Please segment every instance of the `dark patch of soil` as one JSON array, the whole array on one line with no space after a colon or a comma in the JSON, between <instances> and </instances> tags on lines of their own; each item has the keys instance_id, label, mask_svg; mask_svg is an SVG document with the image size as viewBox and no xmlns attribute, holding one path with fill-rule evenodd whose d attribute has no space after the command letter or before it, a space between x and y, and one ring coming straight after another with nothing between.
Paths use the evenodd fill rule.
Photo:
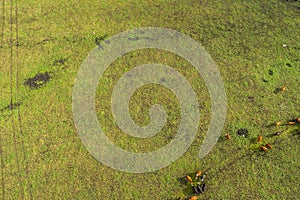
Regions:
<instances>
[{"instance_id":1,"label":"dark patch of soil","mask_svg":"<svg viewBox=\"0 0 300 200\"><path fill-rule=\"evenodd\" d=\"M238 129L237 131L237 135L245 137L249 137L248 136L249 131L247 129L241 128L243 129Z\"/></svg>"},{"instance_id":2,"label":"dark patch of soil","mask_svg":"<svg viewBox=\"0 0 300 200\"><path fill-rule=\"evenodd\" d=\"M31 90L32 89L36 89L40 87L48 82L49 82L50 78L51 78L48 72L44 72L46 73L39 73L37 74L33 77L26 80L24 84L29 86Z\"/></svg>"},{"instance_id":3,"label":"dark patch of soil","mask_svg":"<svg viewBox=\"0 0 300 200\"><path fill-rule=\"evenodd\" d=\"M286 63L287 68L288 67L292 67L292 65L290 63Z\"/></svg>"},{"instance_id":4,"label":"dark patch of soil","mask_svg":"<svg viewBox=\"0 0 300 200\"><path fill-rule=\"evenodd\" d=\"M271 75L271 77L274 73L272 69L269 70L269 75Z\"/></svg>"},{"instance_id":5,"label":"dark patch of soil","mask_svg":"<svg viewBox=\"0 0 300 200\"><path fill-rule=\"evenodd\" d=\"M263 78L262 81L265 83L269 82L269 81Z\"/></svg>"},{"instance_id":6,"label":"dark patch of soil","mask_svg":"<svg viewBox=\"0 0 300 200\"><path fill-rule=\"evenodd\" d=\"M100 36L95 37L95 43L96 45L100 45L101 41L102 41L109 35L105 34Z\"/></svg>"},{"instance_id":7,"label":"dark patch of soil","mask_svg":"<svg viewBox=\"0 0 300 200\"><path fill-rule=\"evenodd\" d=\"M252 96L248 96L248 100L250 101L254 101L255 99L256 98Z\"/></svg>"},{"instance_id":8,"label":"dark patch of soil","mask_svg":"<svg viewBox=\"0 0 300 200\"><path fill-rule=\"evenodd\" d=\"M162 78L160 79L160 83L162 83L166 81L164 80L166 79Z\"/></svg>"},{"instance_id":9,"label":"dark patch of soil","mask_svg":"<svg viewBox=\"0 0 300 200\"><path fill-rule=\"evenodd\" d=\"M290 119L289 122L297 122L297 120L295 119Z\"/></svg>"},{"instance_id":10,"label":"dark patch of soil","mask_svg":"<svg viewBox=\"0 0 300 200\"><path fill-rule=\"evenodd\" d=\"M65 64L67 60L66 58L62 58L55 60L53 63L53 65L57 66L58 65L65 65Z\"/></svg>"},{"instance_id":11,"label":"dark patch of soil","mask_svg":"<svg viewBox=\"0 0 300 200\"><path fill-rule=\"evenodd\" d=\"M283 89L281 88L277 88L274 90L274 94L276 94L284 91L281 90Z\"/></svg>"}]
</instances>

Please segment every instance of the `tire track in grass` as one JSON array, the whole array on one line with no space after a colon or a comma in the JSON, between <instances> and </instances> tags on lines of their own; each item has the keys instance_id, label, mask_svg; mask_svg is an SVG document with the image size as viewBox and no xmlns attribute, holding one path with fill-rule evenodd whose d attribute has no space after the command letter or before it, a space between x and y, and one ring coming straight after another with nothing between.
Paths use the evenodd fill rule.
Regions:
<instances>
[{"instance_id":1,"label":"tire track in grass","mask_svg":"<svg viewBox=\"0 0 300 200\"><path fill-rule=\"evenodd\" d=\"M1 133L0 135L0 152L1 176L1 182L2 198L4 200L5 198L5 188L4 171L4 166L5 164L3 156L2 138L2 137ZM1 37L1 41L0 48L3 48L4 42L4 34L5 18L5 0L2 0L2 16Z\"/></svg>"},{"instance_id":2,"label":"tire track in grass","mask_svg":"<svg viewBox=\"0 0 300 200\"><path fill-rule=\"evenodd\" d=\"M2 199L5 199L5 189L4 174L4 162L3 155L2 151L3 153L2 144L2 137L0 134L0 151L1 167L1 181L2 195Z\"/></svg>"},{"instance_id":3,"label":"tire track in grass","mask_svg":"<svg viewBox=\"0 0 300 200\"><path fill-rule=\"evenodd\" d=\"M18 175L17 174L18 179L18 183L20 192L21 199L24 199L24 188L22 180L20 167L20 163L17 146L17 140L15 123L13 104L14 100L13 99L13 64L14 66L13 57L13 46L14 48L13 39L13 0L10 0L10 61L9 59L10 67L10 109L12 114L11 117L12 126L13 142L13 146L15 153L16 162Z\"/></svg>"},{"instance_id":4,"label":"tire track in grass","mask_svg":"<svg viewBox=\"0 0 300 200\"><path fill-rule=\"evenodd\" d=\"M19 25L18 21L19 17L18 8L18 1L16 1L15 9L16 23L15 21L16 27L16 96L15 98L17 103L19 99L19 93L18 93L20 86L19 75L20 77L21 71L19 64ZM21 147L23 154L23 162L25 162L25 179L27 180L28 186L29 199L32 199L32 187L29 177L28 161L27 159L26 150L24 146L24 142L25 141L21 140ZM22 138L24 137L24 133L22 123L21 113L20 108L20 104L17 104L17 113L19 128L19 132Z\"/></svg>"},{"instance_id":5,"label":"tire track in grass","mask_svg":"<svg viewBox=\"0 0 300 200\"><path fill-rule=\"evenodd\" d=\"M4 42L4 33L5 19L5 0L2 0L2 20L1 35L1 44L0 48L3 48Z\"/></svg>"}]
</instances>

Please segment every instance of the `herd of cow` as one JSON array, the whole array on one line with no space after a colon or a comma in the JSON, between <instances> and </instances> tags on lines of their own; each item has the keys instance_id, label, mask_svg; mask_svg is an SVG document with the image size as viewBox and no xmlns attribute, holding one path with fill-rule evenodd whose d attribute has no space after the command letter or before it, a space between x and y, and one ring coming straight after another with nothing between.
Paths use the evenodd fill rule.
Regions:
<instances>
[{"instance_id":1,"label":"herd of cow","mask_svg":"<svg viewBox=\"0 0 300 200\"><path fill-rule=\"evenodd\" d=\"M204 181L205 175L205 174L201 173L203 172L199 170L196 174L195 178L196 182L195 184L191 177L187 175L186 178L190 184L195 194L198 195L204 192L206 188L206 185ZM194 196L189 199L191 200L196 200L197 198L197 196Z\"/></svg>"},{"instance_id":2,"label":"herd of cow","mask_svg":"<svg viewBox=\"0 0 300 200\"><path fill-rule=\"evenodd\" d=\"M198 195L204 192L206 188L206 185L204 181L205 174L201 173L203 172L199 170L196 174L195 179L195 183L193 180L190 176L187 175L186 178L193 190L195 195ZM264 144L266 145L261 145L260 148L260 149L264 151L269 151L267 150L272 149L272 146L268 143ZM285 125L291 125L300 124L300 118L298 117L295 119L290 121ZM263 138L260 134L257 138L257 142L261 144L262 143L263 139ZM198 198L198 196L194 196L189 199L190 200L197 200ZM231 139L230 135L226 133L225 137L229 140ZM276 122L275 125L278 126L282 125L282 123L280 122ZM300 129L298 131L300 134Z\"/></svg>"}]
</instances>

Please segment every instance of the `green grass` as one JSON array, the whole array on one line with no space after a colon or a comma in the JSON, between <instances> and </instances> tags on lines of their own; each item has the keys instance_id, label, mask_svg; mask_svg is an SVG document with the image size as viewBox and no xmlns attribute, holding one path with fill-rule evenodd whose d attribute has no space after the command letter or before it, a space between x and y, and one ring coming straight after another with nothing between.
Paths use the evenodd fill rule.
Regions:
<instances>
[{"instance_id":1,"label":"green grass","mask_svg":"<svg viewBox=\"0 0 300 200\"><path fill-rule=\"evenodd\" d=\"M285 126L275 127L270 125L277 121L285 122L295 117L300 117L299 81L300 69L299 2L287 2L282 0L256 1L227 0L199 1L192 0L180 1L151 0L141 1L119 1L115 0L103 1L48 1L20 0L18 4L19 10L19 60L14 56L14 67L18 66L21 71L20 77L21 83L38 73L51 72L50 82L36 90L30 90L28 86L20 85L16 101L21 102L20 109L22 119L23 135L18 131L17 110L13 113L16 130L16 150L14 144L10 109L2 110L0 114L0 127L2 152L4 163L3 174L5 193L0 192L7 199L20 199L20 188L24 188L25 199L30 199L31 192L33 199L175 199L191 197L192 192L187 183L181 179L187 174L193 174L199 169L207 173L207 191L202 195L202 199L299 199L299 136L293 136L294 128ZM155 103L163 105L168 114L167 124L157 136L145 139L137 139L127 135L118 128L111 113L110 98L114 85L123 74L139 64L155 62L168 65L182 73L191 84L197 95L201 110L200 126L193 144L183 156L166 168L150 173L134 174L117 171L100 163L90 155L81 142L75 128L72 116L72 91L77 71L85 58L95 46L95 38L107 37L129 29L148 26L170 28L186 34L200 43L207 50L219 67L225 86L227 98L227 111L226 122L222 134L229 132L233 138L229 141L221 138L211 152L203 160L198 160L198 153L210 121L210 99L205 83L198 75L196 70L185 60L173 54L158 50L141 50L129 53L114 62L103 75L97 90L96 108L99 121L110 140L122 148L136 152L152 151L166 145L175 134L180 122L179 104L171 90L154 85L145 86L137 90L130 101L130 114L137 124L142 125L149 123L148 109ZM5 108L10 103L10 62L9 51L10 33L9 2L5 1L5 18L4 45L0 52L0 109ZM259 151L255 138L260 134L264 136L264 142L272 143L273 149L266 153ZM240 128L248 128L249 138L238 137L235 132ZM276 138L267 136L279 130L287 130ZM277 93L273 91L286 85L286 91ZM16 154L19 158L20 176L18 174ZM16 75L14 69L14 95Z\"/></svg>"}]
</instances>

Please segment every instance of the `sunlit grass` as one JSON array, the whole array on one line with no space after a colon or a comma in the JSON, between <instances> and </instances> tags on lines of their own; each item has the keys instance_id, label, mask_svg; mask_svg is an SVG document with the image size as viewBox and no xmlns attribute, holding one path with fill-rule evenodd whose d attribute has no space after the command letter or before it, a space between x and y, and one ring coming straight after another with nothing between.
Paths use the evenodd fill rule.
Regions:
<instances>
[{"instance_id":1,"label":"sunlit grass","mask_svg":"<svg viewBox=\"0 0 300 200\"><path fill-rule=\"evenodd\" d=\"M299 169L299 137L292 135L293 129L286 126L271 126L277 121L285 122L300 115L299 85L300 69L299 3L276 0L268 1L178 1L94 1L19 1L19 59L14 58L14 66L19 65L21 72L18 100L22 117L23 135L17 134L17 151L21 165L21 180L24 187L26 200L30 197L30 185L34 199L173 199L190 197L192 190L181 178L188 174L193 174L199 169L206 172L207 190L202 196L209 199L298 199ZM199 130L193 143L186 153L170 166L155 172L144 174L133 174L117 171L102 164L92 157L82 144L76 131L72 117L72 91L77 71L85 58L95 46L95 39L104 35L108 37L125 30L146 26L171 28L188 35L200 43L207 50L219 67L226 89L228 110L222 137L209 155L202 160L198 159L198 152L209 125L210 117L210 99L205 83L189 63L177 56L167 52L156 50L141 50L130 53L115 61L105 73L97 90L96 108L99 121L110 139L122 148L137 152L152 151L170 142L175 133L180 122L179 106L174 94L162 87L149 85L137 90L130 102L131 114L136 123L143 126L149 122L148 108L156 102L164 105L169 115L167 126L155 137L142 141L124 134L117 126L110 111L110 96L114 85L123 74L139 64L155 62L169 65L182 73L191 84L198 97L201 115ZM0 112L0 124L1 142L5 164L4 171L5 195L6 199L20 199L20 191L11 126L11 111L7 109ZM5 45L0 51L0 95L0 110L9 105L10 99L9 48L9 2L6 2ZM45 72L51 72L51 78L49 82L34 91L23 85L26 79ZM272 144L273 149L265 153L260 151L255 139L259 134L263 136L263 141ZM237 135L236 131L241 128L249 129L249 135L246 139ZM288 130L278 137L266 137L280 130ZM275 93L276 89L286 85L286 91ZM231 133L231 141L224 139L225 133ZM25 172L28 164L28 178ZM23 141L25 151L21 150ZM15 119L18 114L14 111Z\"/></svg>"}]
</instances>

